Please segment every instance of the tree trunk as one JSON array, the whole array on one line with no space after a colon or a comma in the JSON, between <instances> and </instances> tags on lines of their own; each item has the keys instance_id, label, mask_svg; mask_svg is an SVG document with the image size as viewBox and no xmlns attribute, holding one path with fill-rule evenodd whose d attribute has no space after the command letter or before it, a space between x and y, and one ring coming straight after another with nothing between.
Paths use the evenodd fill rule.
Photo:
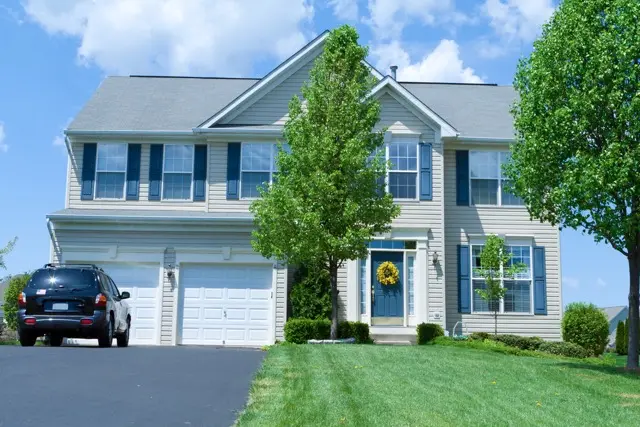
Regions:
<instances>
[{"instance_id":1,"label":"tree trunk","mask_svg":"<svg viewBox=\"0 0 640 427\"><path fill-rule=\"evenodd\" d=\"M338 339L338 288L337 284L338 266L334 263L330 263L329 268L331 291L332 314L331 319L331 324L330 339L334 340Z\"/></svg>"},{"instance_id":2,"label":"tree trunk","mask_svg":"<svg viewBox=\"0 0 640 427\"><path fill-rule=\"evenodd\" d=\"M639 319L640 299L639 295L640 281L640 252L636 252L628 256L630 280L629 303L628 338L628 347L627 368L631 369L635 369L639 367L639 350L638 346L639 336Z\"/></svg>"}]
</instances>

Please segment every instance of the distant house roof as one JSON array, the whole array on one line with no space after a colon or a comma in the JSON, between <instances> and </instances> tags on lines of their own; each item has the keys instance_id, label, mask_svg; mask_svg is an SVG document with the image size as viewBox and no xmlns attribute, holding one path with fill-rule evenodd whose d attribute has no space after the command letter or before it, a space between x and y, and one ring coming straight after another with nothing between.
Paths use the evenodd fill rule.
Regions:
<instances>
[{"instance_id":1,"label":"distant house roof","mask_svg":"<svg viewBox=\"0 0 640 427\"><path fill-rule=\"evenodd\" d=\"M69 131L189 131L222 109L257 82L259 79L171 77L153 76L113 76L106 78L68 127ZM510 108L517 96L512 86L465 84L412 82L399 82L414 96L459 131L461 136L485 138L514 138L514 129Z\"/></svg>"}]
</instances>

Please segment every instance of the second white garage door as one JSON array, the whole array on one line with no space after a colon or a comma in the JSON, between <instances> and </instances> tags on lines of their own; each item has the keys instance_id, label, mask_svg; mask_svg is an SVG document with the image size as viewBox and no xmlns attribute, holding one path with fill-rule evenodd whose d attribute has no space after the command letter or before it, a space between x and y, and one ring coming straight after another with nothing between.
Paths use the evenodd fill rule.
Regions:
<instances>
[{"instance_id":1,"label":"second white garage door","mask_svg":"<svg viewBox=\"0 0 640 427\"><path fill-rule=\"evenodd\" d=\"M130 344L153 345L158 344L159 312L160 300L159 285L159 264L129 264L115 263L100 265L103 269L115 282L120 292L126 291L131 293L131 297L127 302L131 308L132 324L132 329L130 333Z\"/></svg>"},{"instance_id":2,"label":"second white garage door","mask_svg":"<svg viewBox=\"0 0 640 427\"><path fill-rule=\"evenodd\" d=\"M272 269L270 265L184 265L180 271L179 342L183 344L258 346L271 343L272 317L271 309Z\"/></svg>"}]
</instances>

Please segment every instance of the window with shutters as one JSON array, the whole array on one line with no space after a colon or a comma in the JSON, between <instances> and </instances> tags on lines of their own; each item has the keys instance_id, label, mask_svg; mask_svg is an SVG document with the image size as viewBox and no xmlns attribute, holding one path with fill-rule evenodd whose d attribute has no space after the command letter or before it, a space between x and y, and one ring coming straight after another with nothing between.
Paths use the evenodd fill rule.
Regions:
<instances>
[{"instance_id":1,"label":"window with shutters","mask_svg":"<svg viewBox=\"0 0 640 427\"><path fill-rule=\"evenodd\" d=\"M277 175L277 167L276 162L278 150L278 145L271 143L242 143L241 154L241 173L240 180L241 198L256 198L260 197L259 188L265 185L271 184ZM287 144L282 144L285 151L290 150Z\"/></svg>"},{"instance_id":2,"label":"window with shutters","mask_svg":"<svg viewBox=\"0 0 640 427\"><path fill-rule=\"evenodd\" d=\"M418 138L402 138L394 137L391 142L387 147L387 158L390 162L390 168L388 174L388 190L392 195L394 199L402 199L415 200L418 196Z\"/></svg>"},{"instance_id":3,"label":"window with shutters","mask_svg":"<svg viewBox=\"0 0 640 427\"><path fill-rule=\"evenodd\" d=\"M525 266L524 270L518 273L513 277L506 277L502 279L502 286L506 288L507 292L503 300L490 303L484 300L475 291L486 287L482 273L480 258L483 245L471 245L470 249L472 282L471 290L472 312L481 313L493 312L496 304L498 304L498 312L503 313L511 313L532 314L533 298L532 271L532 247L524 245L507 245L507 249L511 255L510 265L521 264Z\"/></svg>"},{"instance_id":4,"label":"window with shutters","mask_svg":"<svg viewBox=\"0 0 640 427\"><path fill-rule=\"evenodd\" d=\"M95 198L100 199L123 200L125 195L124 193L126 177L128 144L124 143L98 143L97 148L95 187Z\"/></svg>"},{"instance_id":5,"label":"window with shutters","mask_svg":"<svg viewBox=\"0 0 640 427\"><path fill-rule=\"evenodd\" d=\"M519 206L523 204L521 199L515 196L508 191L509 182L504 175L503 170L503 166L509 162L510 156L510 152L488 151L469 151L469 158L471 205Z\"/></svg>"},{"instance_id":6,"label":"window with shutters","mask_svg":"<svg viewBox=\"0 0 640 427\"><path fill-rule=\"evenodd\" d=\"M185 145L171 144L164 144L162 186L162 200L191 200L192 196L192 187L194 163L194 146L189 144Z\"/></svg>"}]
</instances>

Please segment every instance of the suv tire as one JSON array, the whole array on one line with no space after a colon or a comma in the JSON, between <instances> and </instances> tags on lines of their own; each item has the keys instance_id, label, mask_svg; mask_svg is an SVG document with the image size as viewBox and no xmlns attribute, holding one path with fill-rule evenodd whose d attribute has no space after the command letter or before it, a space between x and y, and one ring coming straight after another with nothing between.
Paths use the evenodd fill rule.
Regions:
<instances>
[{"instance_id":1,"label":"suv tire","mask_svg":"<svg viewBox=\"0 0 640 427\"><path fill-rule=\"evenodd\" d=\"M62 344L64 337L60 335L56 335L52 334L49 338L49 345L52 347L60 347Z\"/></svg>"},{"instance_id":2,"label":"suv tire","mask_svg":"<svg viewBox=\"0 0 640 427\"><path fill-rule=\"evenodd\" d=\"M113 320L111 316L109 316L109 319L105 326L104 330L98 338L99 347L106 348L111 347L114 336L113 324Z\"/></svg>"},{"instance_id":3,"label":"suv tire","mask_svg":"<svg viewBox=\"0 0 640 427\"><path fill-rule=\"evenodd\" d=\"M21 346L26 347L34 346L36 342L37 338L36 336L25 332L21 332L20 335L19 339Z\"/></svg>"},{"instance_id":4,"label":"suv tire","mask_svg":"<svg viewBox=\"0 0 640 427\"><path fill-rule=\"evenodd\" d=\"M117 346L120 347L128 347L130 334L130 320L127 320L127 327L125 331L117 336Z\"/></svg>"}]
</instances>

